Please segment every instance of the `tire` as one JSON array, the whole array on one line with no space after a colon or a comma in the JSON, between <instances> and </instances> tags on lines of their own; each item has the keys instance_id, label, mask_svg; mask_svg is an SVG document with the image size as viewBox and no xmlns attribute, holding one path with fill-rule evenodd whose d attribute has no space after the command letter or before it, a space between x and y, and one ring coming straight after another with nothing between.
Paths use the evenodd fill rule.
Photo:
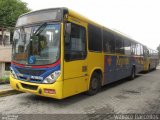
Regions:
<instances>
[{"instance_id":1,"label":"tire","mask_svg":"<svg viewBox=\"0 0 160 120\"><path fill-rule=\"evenodd\" d=\"M99 91L101 87L101 75L96 72L95 71L92 75L90 82L89 90L87 91L87 95L91 95L89 96L95 95L98 91L99 93Z\"/></svg>"},{"instance_id":2,"label":"tire","mask_svg":"<svg viewBox=\"0 0 160 120\"><path fill-rule=\"evenodd\" d=\"M136 75L136 71L135 67L132 67L130 78L130 80L134 80Z\"/></svg>"}]
</instances>

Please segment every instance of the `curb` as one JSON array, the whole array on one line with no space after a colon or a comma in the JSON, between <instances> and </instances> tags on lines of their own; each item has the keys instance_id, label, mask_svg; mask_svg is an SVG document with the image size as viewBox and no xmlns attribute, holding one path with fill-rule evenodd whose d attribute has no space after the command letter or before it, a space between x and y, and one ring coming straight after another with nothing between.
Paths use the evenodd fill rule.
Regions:
<instances>
[{"instance_id":1,"label":"curb","mask_svg":"<svg viewBox=\"0 0 160 120\"><path fill-rule=\"evenodd\" d=\"M9 82L0 82L0 85L9 84Z\"/></svg>"},{"instance_id":2,"label":"curb","mask_svg":"<svg viewBox=\"0 0 160 120\"><path fill-rule=\"evenodd\" d=\"M12 89L7 89L5 90L0 90L0 97L3 97L11 95L23 93Z\"/></svg>"}]
</instances>

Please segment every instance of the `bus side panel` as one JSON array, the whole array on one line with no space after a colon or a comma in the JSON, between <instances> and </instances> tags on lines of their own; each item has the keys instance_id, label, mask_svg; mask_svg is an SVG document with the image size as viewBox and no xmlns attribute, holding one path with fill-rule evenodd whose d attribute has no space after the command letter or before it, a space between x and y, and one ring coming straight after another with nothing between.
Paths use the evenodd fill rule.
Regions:
<instances>
[{"instance_id":1,"label":"bus side panel","mask_svg":"<svg viewBox=\"0 0 160 120\"><path fill-rule=\"evenodd\" d=\"M105 55L104 71L104 84L110 83L126 77L130 76L131 70L131 61L129 57L125 56L119 56Z\"/></svg>"},{"instance_id":2,"label":"bus side panel","mask_svg":"<svg viewBox=\"0 0 160 120\"><path fill-rule=\"evenodd\" d=\"M65 80L64 79L63 90L63 98L64 98L74 95L81 93L85 91L87 91L87 77L84 78L84 77L80 78L76 78Z\"/></svg>"},{"instance_id":3,"label":"bus side panel","mask_svg":"<svg viewBox=\"0 0 160 120\"><path fill-rule=\"evenodd\" d=\"M149 65L149 58L145 58L144 61L144 70L142 71L148 71Z\"/></svg>"},{"instance_id":4,"label":"bus side panel","mask_svg":"<svg viewBox=\"0 0 160 120\"><path fill-rule=\"evenodd\" d=\"M104 78L104 73L103 75L104 71L104 53L98 52L88 52L88 57L87 55L88 59L88 81L87 79L88 89L89 89L90 82L93 72L98 69L99 70L101 70L102 74L102 78ZM103 82L104 79L102 79L102 84L104 84L104 80Z\"/></svg>"},{"instance_id":5,"label":"bus side panel","mask_svg":"<svg viewBox=\"0 0 160 120\"><path fill-rule=\"evenodd\" d=\"M150 69L152 69L156 68L158 62L157 59L153 58L150 58Z\"/></svg>"},{"instance_id":6,"label":"bus side panel","mask_svg":"<svg viewBox=\"0 0 160 120\"><path fill-rule=\"evenodd\" d=\"M135 61L136 73L142 72L144 69L144 61L145 61L143 57L141 56L138 56L134 57Z\"/></svg>"},{"instance_id":7,"label":"bus side panel","mask_svg":"<svg viewBox=\"0 0 160 120\"><path fill-rule=\"evenodd\" d=\"M64 60L64 79L63 83L64 81L63 88L63 96L64 98L69 96L77 94L83 92L87 90L87 76L84 75L88 73L82 71L82 67L84 66L88 66L86 64L86 60L76 60L78 61L65 62Z\"/></svg>"}]
</instances>

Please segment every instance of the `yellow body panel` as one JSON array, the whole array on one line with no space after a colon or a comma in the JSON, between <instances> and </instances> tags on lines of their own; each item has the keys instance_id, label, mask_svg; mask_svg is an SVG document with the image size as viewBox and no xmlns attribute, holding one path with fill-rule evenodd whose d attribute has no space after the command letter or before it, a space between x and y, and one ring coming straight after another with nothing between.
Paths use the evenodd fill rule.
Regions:
<instances>
[{"instance_id":1,"label":"yellow body panel","mask_svg":"<svg viewBox=\"0 0 160 120\"><path fill-rule=\"evenodd\" d=\"M150 62L150 60L148 59L144 61L144 71L148 71Z\"/></svg>"},{"instance_id":2,"label":"yellow body panel","mask_svg":"<svg viewBox=\"0 0 160 120\"><path fill-rule=\"evenodd\" d=\"M98 69L102 71L102 76L104 72L104 53L99 52L95 53L97 52L88 52L88 62L89 60L88 69L88 77L89 75L88 84L88 88L89 90L89 85L91 77L93 72ZM102 80L102 85L103 83L103 78ZM104 78L104 76L101 77Z\"/></svg>"},{"instance_id":3,"label":"yellow body panel","mask_svg":"<svg viewBox=\"0 0 160 120\"><path fill-rule=\"evenodd\" d=\"M100 27L104 27L103 26L91 20L76 12L70 9L68 9L69 15L70 16L76 18L77 18L81 21L88 23L93 24Z\"/></svg>"}]
</instances>

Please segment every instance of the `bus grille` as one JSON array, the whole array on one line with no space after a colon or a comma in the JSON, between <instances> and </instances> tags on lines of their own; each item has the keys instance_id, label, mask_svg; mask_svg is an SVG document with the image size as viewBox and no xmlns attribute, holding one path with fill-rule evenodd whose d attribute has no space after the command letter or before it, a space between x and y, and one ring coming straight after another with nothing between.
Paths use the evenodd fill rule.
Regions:
<instances>
[{"instance_id":1,"label":"bus grille","mask_svg":"<svg viewBox=\"0 0 160 120\"><path fill-rule=\"evenodd\" d=\"M37 90L38 86L33 85L29 85L22 83L21 82L22 87L26 89L33 90Z\"/></svg>"},{"instance_id":2,"label":"bus grille","mask_svg":"<svg viewBox=\"0 0 160 120\"><path fill-rule=\"evenodd\" d=\"M44 70L33 70L29 69L17 68L18 71L22 74L35 76L39 76L41 75L46 71Z\"/></svg>"}]
</instances>

